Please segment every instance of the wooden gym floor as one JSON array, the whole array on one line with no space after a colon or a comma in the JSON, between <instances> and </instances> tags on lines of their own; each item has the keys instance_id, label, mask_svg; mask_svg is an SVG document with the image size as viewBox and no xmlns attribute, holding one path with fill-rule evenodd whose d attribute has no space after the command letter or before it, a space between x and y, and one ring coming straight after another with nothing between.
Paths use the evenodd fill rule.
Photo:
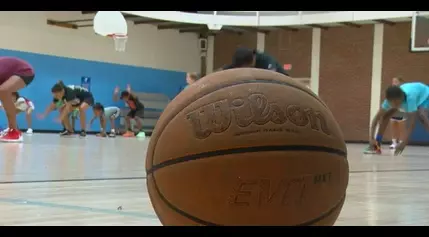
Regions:
<instances>
[{"instance_id":1,"label":"wooden gym floor","mask_svg":"<svg viewBox=\"0 0 429 237\"><path fill-rule=\"evenodd\" d=\"M25 144L0 144L0 208L4 216L0 220L0 225L160 225L151 207L145 185L145 149L148 143L148 139L139 140L126 138L107 139L99 139L93 136L83 139L77 138L60 138L54 134L36 134L26 137ZM383 156L362 156L363 145L349 145L349 159L351 172L347 199L336 225L429 225L429 184L429 147L408 147L402 157L394 157L388 150Z\"/></svg>"}]
</instances>

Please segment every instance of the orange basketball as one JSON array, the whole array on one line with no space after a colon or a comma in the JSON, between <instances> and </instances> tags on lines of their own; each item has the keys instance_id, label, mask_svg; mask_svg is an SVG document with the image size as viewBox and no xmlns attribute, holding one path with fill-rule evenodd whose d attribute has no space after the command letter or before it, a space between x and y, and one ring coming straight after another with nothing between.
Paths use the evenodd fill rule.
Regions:
<instances>
[{"instance_id":1,"label":"orange basketball","mask_svg":"<svg viewBox=\"0 0 429 237\"><path fill-rule=\"evenodd\" d=\"M331 112L319 98L304 85L276 72L256 69L233 69L219 72L206 76L178 95L166 108L157 124L150 141L146 160L148 190L153 207L163 225L333 225L338 217L345 199L349 173L346 148L341 131Z\"/></svg>"}]
</instances>

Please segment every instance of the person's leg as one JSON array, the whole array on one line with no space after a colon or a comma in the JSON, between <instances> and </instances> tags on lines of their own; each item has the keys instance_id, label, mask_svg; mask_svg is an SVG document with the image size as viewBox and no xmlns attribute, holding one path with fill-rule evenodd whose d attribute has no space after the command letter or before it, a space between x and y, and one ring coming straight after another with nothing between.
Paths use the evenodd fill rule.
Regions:
<instances>
[{"instance_id":1,"label":"person's leg","mask_svg":"<svg viewBox=\"0 0 429 237\"><path fill-rule=\"evenodd\" d=\"M108 117L110 121L110 131L109 136L111 137L115 137L116 135L115 125L116 119L118 119L120 115L120 111L119 109L112 114L108 115ZM107 116L106 117L107 119Z\"/></svg>"},{"instance_id":2,"label":"person's leg","mask_svg":"<svg viewBox=\"0 0 429 237\"><path fill-rule=\"evenodd\" d=\"M12 92L15 92L25 87L26 85L24 81L21 77L17 76L12 76L1 85L0 86L0 99L4 108L8 120L8 124L10 129L17 129L16 118L16 110L15 105L12 98Z\"/></svg>"},{"instance_id":3,"label":"person's leg","mask_svg":"<svg viewBox=\"0 0 429 237\"><path fill-rule=\"evenodd\" d=\"M71 115L71 122L72 130L75 131L76 118L77 118L74 110Z\"/></svg>"},{"instance_id":4,"label":"person's leg","mask_svg":"<svg viewBox=\"0 0 429 237\"><path fill-rule=\"evenodd\" d=\"M398 122L398 143L400 143L405 139L407 138L404 136L408 135L406 134L407 130L406 122L406 118L403 118L402 120Z\"/></svg>"},{"instance_id":5,"label":"person's leg","mask_svg":"<svg viewBox=\"0 0 429 237\"><path fill-rule=\"evenodd\" d=\"M134 119L135 119L137 111L135 110L130 110L126 117L125 118L126 122L126 126L127 130L126 131L123 135L125 137L134 137L135 135L132 128L131 124L131 120Z\"/></svg>"},{"instance_id":6,"label":"person's leg","mask_svg":"<svg viewBox=\"0 0 429 237\"><path fill-rule=\"evenodd\" d=\"M34 77L29 77L23 78L19 76L14 75L8 79L2 84L0 86L0 100L5 111L8 122L8 128L11 128L1 137L1 141L10 142L18 142L22 141L22 137L21 133L18 129L16 119L16 110L14 102L12 96L12 92L15 92L23 88L31 82Z\"/></svg>"},{"instance_id":7,"label":"person's leg","mask_svg":"<svg viewBox=\"0 0 429 237\"><path fill-rule=\"evenodd\" d=\"M86 137L86 112L88 108L90 108L91 105L86 102L83 102L79 107L79 115L81 130L80 136L84 137L85 135Z\"/></svg>"},{"instance_id":8,"label":"person's leg","mask_svg":"<svg viewBox=\"0 0 429 237\"><path fill-rule=\"evenodd\" d=\"M115 123L116 118L113 116L111 117L110 118L110 126L111 130L109 134L110 137L114 137L116 136Z\"/></svg>"},{"instance_id":9,"label":"person's leg","mask_svg":"<svg viewBox=\"0 0 429 237\"><path fill-rule=\"evenodd\" d=\"M126 128L127 128L126 132L122 135L125 137L134 137L135 135L133 131L132 132L132 127L131 120L134 119L134 118L129 115L128 114L125 118L126 124Z\"/></svg>"},{"instance_id":10,"label":"person's leg","mask_svg":"<svg viewBox=\"0 0 429 237\"><path fill-rule=\"evenodd\" d=\"M20 113L25 112L22 110L17 108L16 107L15 111L17 117ZM17 128L19 131L19 126L17 123Z\"/></svg>"},{"instance_id":11,"label":"person's leg","mask_svg":"<svg viewBox=\"0 0 429 237\"><path fill-rule=\"evenodd\" d=\"M101 130L99 134L95 135L98 136L105 137L107 136L106 131L106 118L105 120L104 116L100 116L99 118L100 122L100 126Z\"/></svg>"},{"instance_id":12,"label":"person's leg","mask_svg":"<svg viewBox=\"0 0 429 237\"><path fill-rule=\"evenodd\" d=\"M137 136L140 137L145 137L146 135L143 130L143 124L144 114L144 110L142 109L143 110L139 110L136 115L136 122L138 127L138 131Z\"/></svg>"},{"instance_id":13,"label":"person's leg","mask_svg":"<svg viewBox=\"0 0 429 237\"><path fill-rule=\"evenodd\" d=\"M67 116L65 116L63 121L62 122L64 125L66 129L66 131L60 135L72 135L73 133L73 129L70 122L70 117L68 114ZM74 108L72 108L68 111L66 112L69 114L72 110Z\"/></svg>"},{"instance_id":14,"label":"person's leg","mask_svg":"<svg viewBox=\"0 0 429 237\"><path fill-rule=\"evenodd\" d=\"M140 117L135 117L136 124L137 126L137 130L140 131L142 130L143 126L142 122L142 118Z\"/></svg>"},{"instance_id":15,"label":"person's leg","mask_svg":"<svg viewBox=\"0 0 429 237\"><path fill-rule=\"evenodd\" d=\"M31 103L28 109L27 108L26 115L25 113L28 128L26 133L28 134L32 134L33 133L32 126L32 113L34 110L34 106L32 106Z\"/></svg>"},{"instance_id":16,"label":"person's leg","mask_svg":"<svg viewBox=\"0 0 429 237\"><path fill-rule=\"evenodd\" d=\"M70 124L70 115L69 117L70 112L67 112L68 114L65 119L61 121L61 123L63 127L63 131L60 132L60 136L65 136L72 135L74 131ZM67 107L63 106L59 108L58 109L60 115L61 115L65 109Z\"/></svg>"},{"instance_id":17,"label":"person's leg","mask_svg":"<svg viewBox=\"0 0 429 237\"><path fill-rule=\"evenodd\" d=\"M63 127L63 131L61 133L66 131L67 130L65 126L64 122L61 122L61 124Z\"/></svg>"},{"instance_id":18,"label":"person's leg","mask_svg":"<svg viewBox=\"0 0 429 237\"><path fill-rule=\"evenodd\" d=\"M392 145L391 143L390 149L395 149L396 145L397 145L399 140L400 140L399 135L400 137L399 130L399 123L398 119L400 118L392 118L390 121L391 130L392 136Z\"/></svg>"}]
</instances>

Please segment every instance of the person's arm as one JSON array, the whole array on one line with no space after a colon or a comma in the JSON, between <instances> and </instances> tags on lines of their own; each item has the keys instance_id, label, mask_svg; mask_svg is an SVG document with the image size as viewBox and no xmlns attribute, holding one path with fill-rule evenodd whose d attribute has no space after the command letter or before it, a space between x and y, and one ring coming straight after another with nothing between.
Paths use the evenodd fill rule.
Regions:
<instances>
[{"instance_id":1,"label":"person's arm","mask_svg":"<svg viewBox=\"0 0 429 237\"><path fill-rule=\"evenodd\" d=\"M386 128L389 120L392 115L397 111L396 109L392 109L387 101L388 100L384 100L379 110L372 120L371 123L370 128L369 141L374 141L376 132L377 130L377 124L378 126L378 132L381 136L383 135Z\"/></svg>"},{"instance_id":2,"label":"person's arm","mask_svg":"<svg viewBox=\"0 0 429 237\"><path fill-rule=\"evenodd\" d=\"M93 125L92 124L96 118L95 114L90 120L89 123L89 125Z\"/></svg>"},{"instance_id":3,"label":"person's arm","mask_svg":"<svg viewBox=\"0 0 429 237\"><path fill-rule=\"evenodd\" d=\"M256 52L256 57L257 65L254 65L258 68L274 71L288 76L288 74L280 64L275 58L265 53L260 52Z\"/></svg>"},{"instance_id":4,"label":"person's arm","mask_svg":"<svg viewBox=\"0 0 429 237\"><path fill-rule=\"evenodd\" d=\"M56 106L55 102L59 100L57 100L53 99L55 100L47 107L45 111L42 115L44 116L42 117L45 117L51 112L55 110Z\"/></svg>"},{"instance_id":5,"label":"person's arm","mask_svg":"<svg viewBox=\"0 0 429 237\"><path fill-rule=\"evenodd\" d=\"M289 76L288 72L282 67L279 65L277 65L277 71L276 69L277 72L287 76Z\"/></svg>"},{"instance_id":6,"label":"person's arm","mask_svg":"<svg viewBox=\"0 0 429 237\"><path fill-rule=\"evenodd\" d=\"M102 129L102 133L105 133L106 131L106 121L105 116L101 115L103 116L100 116L100 125Z\"/></svg>"},{"instance_id":7,"label":"person's arm","mask_svg":"<svg viewBox=\"0 0 429 237\"><path fill-rule=\"evenodd\" d=\"M382 117L383 119L385 112L386 114L386 110L382 109L379 109L377 113L374 117L371 122L370 128L369 141L373 141L375 138L375 134L377 129L377 125L378 125L381 119Z\"/></svg>"},{"instance_id":8,"label":"person's arm","mask_svg":"<svg viewBox=\"0 0 429 237\"><path fill-rule=\"evenodd\" d=\"M411 135L415 127L415 126L417 115L418 112L414 112L412 113L407 113L407 117L408 125L407 131L404 137L402 142L406 145L408 144L409 138Z\"/></svg>"},{"instance_id":9,"label":"person's arm","mask_svg":"<svg viewBox=\"0 0 429 237\"><path fill-rule=\"evenodd\" d=\"M429 131L429 119L427 115L427 111L425 109L421 108L419 108L417 114L418 117L420 121L424 126L427 131Z\"/></svg>"},{"instance_id":10,"label":"person's arm","mask_svg":"<svg viewBox=\"0 0 429 237\"><path fill-rule=\"evenodd\" d=\"M115 87L113 95L113 101L119 101L120 97L119 99L119 93L120 89L117 85L117 87Z\"/></svg>"},{"instance_id":11,"label":"person's arm","mask_svg":"<svg viewBox=\"0 0 429 237\"><path fill-rule=\"evenodd\" d=\"M131 88L130 84L127 84L127 89L126 89L130 95L136 98L138 98L134 93Z\"/></svg>"}]
</instances>

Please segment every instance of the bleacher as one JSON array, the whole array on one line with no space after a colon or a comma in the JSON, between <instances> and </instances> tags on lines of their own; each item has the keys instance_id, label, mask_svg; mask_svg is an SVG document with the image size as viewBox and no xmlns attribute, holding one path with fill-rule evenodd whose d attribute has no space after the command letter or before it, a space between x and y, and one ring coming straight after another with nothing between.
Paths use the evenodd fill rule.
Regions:
<instances>
[{"instance_id":1,"label":"bleacher","mask_svg":"<svg viewBox=\"0 0 429 237\"><path fill-rule=\"evenodd\" d=\"M170 102L170 98L163 94L154 93L134 92L134 93L145 106L145 117L143 120L143 128L145 132L150 134L153 130L162 112L168 104ZM125 117L131 109L127 108L122 108L119 123L119 130L125 130ZM135 122L133 121L131 126L135 126Z\"/></svg>"}]
</instances>

